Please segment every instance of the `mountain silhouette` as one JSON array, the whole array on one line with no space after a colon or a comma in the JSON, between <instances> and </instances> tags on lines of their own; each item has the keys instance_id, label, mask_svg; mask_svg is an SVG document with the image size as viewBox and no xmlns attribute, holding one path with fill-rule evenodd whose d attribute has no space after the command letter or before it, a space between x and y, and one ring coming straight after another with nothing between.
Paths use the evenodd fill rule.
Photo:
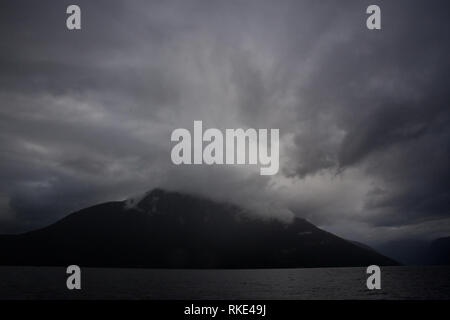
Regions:
<instances>
[{"instance_id":1,"label":"mountain silhouette","mask_svg":"<svg viewBox=\"0 0 450 320\"><path fill-rule=\"evenodd\" d=\"M274 268L367 266L372 264L381 265L396 265L396 262L367 247L358 245L317 228L312 224L300 218L295 218L290 224L273 219L262 219L250 214L238 206L217 202L197 196L155 189L139 199L104 203L78 211L51 225L42 229L18 235L6 235L0 236L1 265L65 266L75 264L82 266L101 267L193 268Z\"/></svg>"}]
</instances>

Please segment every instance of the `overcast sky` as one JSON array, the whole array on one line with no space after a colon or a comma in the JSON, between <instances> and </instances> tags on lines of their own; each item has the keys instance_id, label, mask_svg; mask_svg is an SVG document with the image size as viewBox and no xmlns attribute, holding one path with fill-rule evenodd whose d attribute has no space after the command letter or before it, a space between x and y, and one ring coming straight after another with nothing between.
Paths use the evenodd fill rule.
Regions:
<instances>
[{"instance_id":1,"label":"overcast sky","mask_svg":"<svg viewBox=\"0 0 450 320\"><path fill-rule=\"evenodd\" d=\"M47 225L75 210L104 201L120 200L156 187L191 192L256 208L262 214L288 219L295 214L341 236L371 244L407 237L426 239L450 235L450 110L449 106L450 62L448 1L150 1L34 1L2 0L0 13L0 233L19 232ZM174 166L170 159L170 133L177 128L192 129L194 120L203 120L204 128L280 128L280 172L274 176L260 176L258 168L247 166L240 167ZM66 30L66 6L75 2L82 11L82 31ZM368 4L378 4L382 11L382 31L370 31L365 27Z\"/></svg>"}]
</instances>

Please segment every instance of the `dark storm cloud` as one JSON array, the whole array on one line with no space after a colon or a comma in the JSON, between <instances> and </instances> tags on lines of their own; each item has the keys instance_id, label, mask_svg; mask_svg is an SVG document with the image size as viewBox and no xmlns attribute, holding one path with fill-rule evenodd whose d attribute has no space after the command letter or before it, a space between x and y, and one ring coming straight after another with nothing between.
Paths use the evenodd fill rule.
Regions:
<instances>
[{"instance_id":1,"label":"dark storm cloud","mask_svg":"<svg viewBox=\"0 0 450 320\"><path fill-rule=\"evenodd\" d=\"M383 190L382 194L368 192L365 198L364 214L353 217L372 224L395 226L420 223L427 220L448 217L449 209L448 161L449 157L449 124L448 89L450 65L447 57L450 52L448 42L448 22L444 13L446 4L418 2L411 6L397 3L383 5L383 18L385 28L393 27L388 32L375 35L356 32L352 37L333 46L318 59L317 69L300 89L299 100L304 99L304 105L299 108L299 123L305 121L306 132L295 136L299 160L295 172L301 177L330 169L339 172L351 167L360 167L373 181L374 189Z\"/></svg>"},{"instance_id":2,"label":"dark storm cloud","mask_svg":"<svg viewBox=\"0 0 450 320\"><path fill-rule=\"evenodd\" d=\"M194 192L251 206L268 215L289 216L290 210L342 235L373 241L392 236L393 228L424 234L442 233L444 223L433 223L449 217L450 114L448 105L449 59L447 3L443 1L376 1L382 9L382 31L368 31L365 27L367 1L134 1L76 1L82 8L82 32L68 32L65 27L65 9L69 1L4 1L0 12L2 41L0 55L0 177L0 230L22 230L44 225L74 210L101 201L119 199L158 186ZM280 174L274 177L260 177L254 168L175 167L170 162L170 134L173 129L183 127L192 128L192 120L203 120L207 127L228 128L245 127L281 129Z\"/></svg>"}]
</instances>

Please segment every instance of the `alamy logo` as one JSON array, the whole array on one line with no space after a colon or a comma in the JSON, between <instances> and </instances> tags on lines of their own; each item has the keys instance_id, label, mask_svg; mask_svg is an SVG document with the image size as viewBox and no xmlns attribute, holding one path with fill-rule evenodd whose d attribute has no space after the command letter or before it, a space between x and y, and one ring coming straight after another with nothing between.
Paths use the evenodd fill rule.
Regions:
<instances>
[{"instance_id":1,"label":"alamy logo","mask_svg":"<svg viewBox=\"0 0 450 320\"><path fill-rule=\"evenodd\" d=\"M66 269L66 273L71 275L67 278L66 285L69 290L81 290L81 270L79 266L75 265L71 265Z\"/></svg>"},{"instance_id":2,"label":"alamy logo","mask_svg":"<svg viewBox=\"0 0 450 320\"><path fill-rule=\"evenodd\" d=\"M379 266L375 265L372 265L367 268L366 273L370 275L366 281L366 285L369 290L373 290L375 289L380 290L381 288L381 270Z\"/></svg>"},{"instance_id":3,"label":"alamy logo","mask_svg":"<svg viewBox=\"0 0 450 320\"><path fill-rule=\"evenodd\" d=\"M69 31L70 30L81 30L81 10L79 6L77 5L71 5L67 7L66 12L66 13L71 15L66 19L66 25Z\"/></svg>"},{"instance_id":4,"label":"alamy logo","mask_svg":"<svg viewBox=\"0 0 450 320\"><path fill-rule=\"evenodd\" d=\"M186 164L202 164L213 165L213 164L224 165L241 164L260 165L260 175L273 175L277 173L279 169L279 129L245 129L226 129L224 134L219 129L213 128L209 128L203 132L203 125L202 121L194 121L194 125L193 138L189 130L182 128L176 129L172 132L171 139L172 142L178 142L172 149L171 156L172 162L177 165ZM206 141L206 145L202 144Z\"/></svg>"}]
</instances>

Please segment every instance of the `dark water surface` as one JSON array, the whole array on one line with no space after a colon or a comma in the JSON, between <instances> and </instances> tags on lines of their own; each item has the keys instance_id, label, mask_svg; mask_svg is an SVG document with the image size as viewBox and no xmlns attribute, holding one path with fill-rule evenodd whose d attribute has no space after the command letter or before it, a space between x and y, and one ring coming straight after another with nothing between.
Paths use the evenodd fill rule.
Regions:
<instances>
[{"instance_id":1,"label":"dark water surface","mask_svg":"<svg viewBox=\"0 0 450 320\"><path fill-rule=\"evenodd\" d=\"M82 291L70 291L66 289L66 277L65 268L55 267L0 267L0 299L284 299L450 299L450 267L437 267L382 267L382 289L370 291L366 287L367 274L364 268L279 269L241 270L171 270L82 268Z\"/></svg>"}]
</instances>

